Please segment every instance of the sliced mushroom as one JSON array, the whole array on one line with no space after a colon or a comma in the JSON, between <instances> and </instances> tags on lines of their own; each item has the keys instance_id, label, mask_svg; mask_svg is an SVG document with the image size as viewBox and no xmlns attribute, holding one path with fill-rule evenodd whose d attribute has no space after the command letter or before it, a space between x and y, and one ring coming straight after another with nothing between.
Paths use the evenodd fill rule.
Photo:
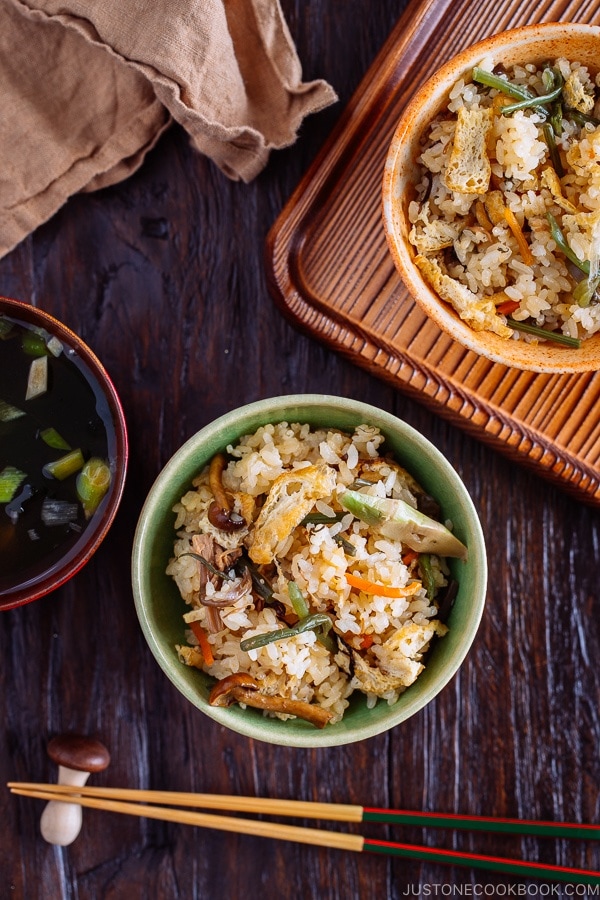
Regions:
<instances>
[{"instance_id":1,"label":"sliced mushroom","mask_svg":"<svg viewBox=\"0 0 600 900\"><path fill-rule=\"evenodd\" d=\"M216 567L221 571L226 571L236 563L243 553L242 547L238 547L231 549L223 549L217 546L217 551L215 562Z\"/></svg>"},{"instance_id":2,"label":"sliced mushroom","mask_svg":"<svg viewBox=\"0 0 600 900\"><path fill-rule=\"evenodd\" d=\"M485 210L489 219L493 226L506 223L504 213L505 205L503 196L501 190L493 190L488 192L484 200Z\"/></svg>"},{"instance_id":3,"label":"sliced mushroom","mask_svg":"<svg viewBox=\"0 0 600 900\"><path fill-rule=\"evenodd\" d=\"M209 632L214 634L222 630L223 624L218 609L219 605L229 605L226 601L222 604L209 601L206 595L206 586L209 582L214 582L215 577L203 562L198 561L198 567L200 583L197 602L193 603L194 607L204 606L208 612L206 623ZM216 565L217 544L212 536L203 534L197 534L192 536L192 551L212 566Z\"/></svg>"},{"instance_id":4,"label":"sliced mushroom","mask_svg":"<svg viewBox=\"0 0 600 900\"><path fill-rule=\"evenodd\" d=\"M244 574L237 584L227 591L221 591L221 598L218 603L221 605L230 605L243 597L251 591L252 587L252 579L251 574L248 569L245 569Z\"/></svg>"},{"instance_id":5,"label":"sliced mushroom","mask_svg":"<svg viewBox=\"0 0 600 900\"><path fill-rule=\"evenodd\" d=\"M323 728L330 720L333 714L318 705L273 695L266 695L260 692L259 682L247 673L236 673L217 682L209 697L209 703L214 706L228 707L236 702L245 704L252 707L299 717L309 722L319 728Z\"/></svg>"},{"instance_id":6,"label":"sliced mushroom","mask_svg":"<svg viewBox=\"0 0 600 900\"><path fill-rule=\"evenodd\" d=\"M246 523L244 518L236 512L219 505L215 500L210 505L208 511L208 520L214 527L225 532L230 533L240 530L245 527Z\"/></svg>"},{"instance_id":7,"label":"sliced mushroom","mask_svg":"<svg viewBox=\"0 0 600 900\"><path fill-rule=\"evenodd\" d=\"M479 224L490 238L493 226L487 213L486 209L482 200L478 199L475 204L475 216Z\"/></svg>"},{"instance_id":8,"label":"sliced mushroom","mask_svg":"<svg viewBox=\"0 0 600 900\"><path fill-rule=\"evenodd\" d=\"M234 692L237 701L254 707L295 716L304 719L318 728L324 728L334 714L315 704L311 704L303 701L294 700L274 695L269 697L253 689L237 688Z\"/></svg>"},{"instance_id":9,"label":"sliced mushroom","mask_svg":"<svg viewBox=\"0 0 600 900\"><path fill-rule=\"evenodd\" d=\"M247 673L243 672L239 672L225 677L217 682L212 689L209 696L209 704L213 706L228 707L237 701L233 693L235 689L246 688L255 690L259 690L259 683L254 677Z\"/></svg>"},{"instance_id":10,"label":"sliced mushroom","mask_svg":"<svg viewBox=\"0 0 600 900\"><path fill-rule=\"evenodd\" d=\"M220 453L215 455L211 461L209 469L209 485L215 498L208 510L208 519L213 526L228 533L240 530L246 525L245 519L233 510L231 502L224 488L222 481L222 474L226 464L226 458Z\"/></svg>"},{"instance_id":11,"label":"sliced mushroom","mask_svg":"<svg viewBox=\"0 0 600 900\"><path fill-rule=\"evenodd\" d=\"M212 536L204 534L193 534L191 542L193 552L211 565L216 564L216 552L217 544ZM206 565L202 562L198 560L198 569L200 582L199 589L199 598L202 603L204 597L206 586L209 581L214 581L214 577Z\"/></svg>"},{"instance_id":12,"label":"sliced mushroom","mask_svg":"<svg viewBox=\"0 0 600 900\"><path fill-rule=\"evenodd\" d=\"M563 195L562 186L560 179L554 168L550 165L543 168L540 177L541 185L549 190L552 195L554 201L557 205L568 213L573 214L577 214L577 207Z\"/></svg>"}]
</instances>

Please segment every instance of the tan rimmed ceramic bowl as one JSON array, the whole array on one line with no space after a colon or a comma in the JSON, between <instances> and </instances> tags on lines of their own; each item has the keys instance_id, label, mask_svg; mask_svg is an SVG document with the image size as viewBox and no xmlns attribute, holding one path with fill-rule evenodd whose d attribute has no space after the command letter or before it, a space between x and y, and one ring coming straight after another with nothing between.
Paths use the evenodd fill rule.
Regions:
<instances>
[{"instance_id":1,"label":"tan rimmed ceramic bowl","mask_svg":"<svg viewBox=\"0 0 600 900\"><path fill-rule=\"evenodd\" d=\"M536 344L511 339L505 340L490 332L473 330L428 286L414 262L415 251L408 239L410 228L407 215L408 205L415 196L415 185L420 177L417 163L421 138L434 118L447 104L449 91L460 77L470 78L471 69L487 56L507 66L529 63L540 63L561 57L589 66L592 73L597 73L600 67L600 27L588 25L562 22L532 25L495 35L470 47L448 62L423 85L406 108L397 126L387 156L383 180L383 218L388 245L399 274L415 300L429 317L445 332L462 345L491 360L515 368L550 373L568 373L600 370L600 333L582 341L580 349L567 347L548 341Z\"/></svg>"}]
</instances>

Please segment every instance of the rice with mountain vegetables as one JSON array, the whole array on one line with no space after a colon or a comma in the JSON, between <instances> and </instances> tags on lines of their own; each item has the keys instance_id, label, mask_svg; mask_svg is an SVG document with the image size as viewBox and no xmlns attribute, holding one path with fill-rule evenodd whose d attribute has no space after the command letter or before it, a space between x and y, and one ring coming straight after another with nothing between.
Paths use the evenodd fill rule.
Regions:
<instances>
[{"instance_id":1,"label":"rice with mountain vegetables","mask_svg":"<svg viewBox=\"0 0 600 900\"><path fill-rule=\"evenodd\" d=\"M190 610L184 615L186 643L177 647L181 662L198 667L224 683L242 674L255 680L260 694L275 700L265 714L289 717L277 705L280 697L323 708L338 722L355 690L365 693L370 707L380 698L392 704L422 671L431 639L448 631L438 617L436 594L448 584L448 570L444 557L414 550L350 513L340 502L351 486L358 490L358 500L391 498L404 501L411 508L434 503L412 477L391 459L380 455L384 438L377 428L361 424L352 434L285 423L264 426L229 448L215 471L214 461L201 472L176 506L174 554L167 568ZM233 527L214 527L214 500L228 504ZM288 628L293 635L244 650L241 643ZM309 628L294 633L298 624L324 612L332 629ZM249 571L273 592L261 598Z\"/></svg>"},{"instance_id":2,"label":"rice with mountain vegetables","mask_svg":"<svg viewBox=\"0 0 600 900\"><path fill-rule=\"evenodd\" d=\"M541 67L531 64L504 69L488 58L451 88L446 109L435 119L423 140L419 160L422 176L415 199L409 203L410 240L417 252L416 263L428 284L475 330L490 330L504 338L530 341L545 340L544 332L564 336L575 345L600 330L600 304L597 293L600 277L600 78L578 63L560 59ZM520 322L535 329L533 334L522 334Z\"/></svg>"}]
</instances>

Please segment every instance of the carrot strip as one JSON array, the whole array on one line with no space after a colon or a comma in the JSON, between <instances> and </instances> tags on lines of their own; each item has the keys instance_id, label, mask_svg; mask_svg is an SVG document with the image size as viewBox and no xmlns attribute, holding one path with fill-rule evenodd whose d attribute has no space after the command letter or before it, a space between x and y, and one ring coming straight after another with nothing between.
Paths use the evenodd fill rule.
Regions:
<instances>
[{"instance_id":1,"label":"carrot strip","mask_svg":"<svg viewBox=\"0 0 600 900\"><path fill-rule=\"evenodd\" d=\"M504 217L519 246L522 257L525 264L530 266L534 264L535 260L526 239L521 227L514 213L509 207L504 207Z\"/></svg>"},{"instance_id":2,"label":"carrot strip","mask_svg":"<svg viewBox=\"0 0 600 900\"><path fill-rule=\"evenodd\" d=\"M505 315L509 315L520 307L520 302L512 300L508 300L501 303L496 307L496 311L501 314Z\"/></svg>"},{"instance_id":3,"label":"carrot strip","mask_svg":"<svg viewBox=\"0 0 600 900\"><path fill-rule=\"evenodd\" d=\"M198 621L191 621L189 624L191 630L198 640L203 657L207 666L210 666L214 664L214 657L211 646L208 640L207 635L205 630Z\"/></svg>"},{"instance_id":4,"label":"carrot strip","mask_svg":"<svg viewBox=\"0 0 600 900\"><path fill-rule=\"evenodd\" d=\"M404 587L397 587L375 583L351 573L346 573L345 576L347 582L350 586L367 593L390 598L399 598L415 594L421 588L421 584L415 581Z\"/></svg>"},{"instance_id":5,"label":"carrot strip","mask_svg":"<svg viewBox=\"0 0 600 900\"><path fill-rule=\"evenodd\" d=\"M402 561L404 565L408 566L418 558L419 554L416 550L408 549L402 556Z\"/></svg>"},{"instance_id":6,"label":"carrot strip","mask_svg":"<svg viewBox=\"0 0 600 900\"><path fill-rule=\"evenodd\" d=\"M352 632L347 632L341 633L340 631L339 635L345 642L352 645L352 641L356 639L358 640L360 648L365 650L372 646L374 642L374 638L372 634L363 633L359 634Z\"/></svg>"}]
</instances>

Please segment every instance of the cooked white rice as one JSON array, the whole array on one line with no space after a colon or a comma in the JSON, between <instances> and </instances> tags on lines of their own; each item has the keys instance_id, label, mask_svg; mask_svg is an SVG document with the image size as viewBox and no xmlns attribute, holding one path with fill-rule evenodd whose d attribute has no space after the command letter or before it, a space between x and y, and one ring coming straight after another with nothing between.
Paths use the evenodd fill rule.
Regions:
<instances>
[{"instance_id":1,"label":"cooked white rice","mask_svg":"<svg viewBox=\"0 0 600 900\"><path fill-rule=\"evenodd\" d=\"M483 317L462 315L475 328L485 328L516 340L535 341L540 339L514 330L506 332L507 316L494 308L507 309L507 302L513 301L512 319L577 339L585 339L600 330L600 305L597 294L582 303L572 297L576 286L586 276L567 259L552 237L547 214L553 215L577 258L591 263L593 278L600 258L600 127L593 117L600 118L600 103L596 84L587 68L561 58L550 64L568 84L576 86L589 113L584 124L563 102L562 133L554 136L564 173L552 190L543 171L554 166L543 128L545 117L533 108L522 109L506 116L500 113L501 104L513 102L498 90L461 78L451 90L446 109L432 124L423 141L420 159L423 176L408 210L412 241L421 256L436 262L444 274L460 285L462 305L465 287L472 296L471 305L486 298L492 301ZM493 109L493 120L485 145L491 172L487 193L462 193L448 188L446 177L460 110ZM524 259L519 243L506 221L490 222L491 228L483 225L477 212L487 205L489 192L500 191L505 206L512 210L530 250L531 258ZM526 85L537 95L547 93L542 82L542 69L534 65L518 66L506 70L486 58L479 66L518 85ZM444 249L427 248L427 234L449 238ZM437 287L443 299L456 304ZM436 287L422 267L426 279Z\"/></svg>"},{"instance_id":2,"label":"cooked white rice","mask_svg":"<svg viewBox=\"0 0 600 900\"><path fill-rule=\"evenodd\" d=\"M431 638L448 630L437 618L437 605L426 597L414 552L408 560L405 546L382 537L349 513L332 524L297 525L279 544L273 564L261 569L273 588L273 599L280 603L291 623L294 613L288 591L289 580L296 582L312 612L328 612L334 619L334 631L363 658L373 679L367 683L348 673L347 653L332 654L312 630L245 652L240 647L240 640L282 627L281 619L272 605L263 606L252 592L220 610L221 626L211 632L208 613L199 596L201 562L189 555L194 534L212 534L222 548L240 543L240 534L226 535L211 526L206 513L213 498L206 467L174 508L176 515L174 553L166 572L174 578L184 601L192 608L184 617L186 624L196 619L205 629L215 662L208 666L190 629L185 632L186 644L178 647L181 660L221 679L234 673L247 672L258 680L264 693L315 703L333 712L332 723L341 719L353 690L363 690L371 707L381 697L391 704L420 673ZM338 498L367 468L377 466L377 482L360 490L381 496L398 497L416 507L415 484L399 466L378 456L384 438L377 428L362 424L351 435L328 429L312 430L307 424L266 425L227 449L229 460L222 482L238 510L250 508L248 496L257 501L254 516L278 477L294 469L300 474L309 465L325 462L335 473L332 494L315 502L314 511L329 515L341 510ZM412 584L406 596L389 599L351 588L344 577L349 570L374 583L402 588ZM241 574L235 582L208 584L205 591L214 599L240 582ZM431 557L437 585L445 586L447 569L443 560ZM340 536L354 546L355 555L350 555Z\"/></svg>"}]
</instances>

